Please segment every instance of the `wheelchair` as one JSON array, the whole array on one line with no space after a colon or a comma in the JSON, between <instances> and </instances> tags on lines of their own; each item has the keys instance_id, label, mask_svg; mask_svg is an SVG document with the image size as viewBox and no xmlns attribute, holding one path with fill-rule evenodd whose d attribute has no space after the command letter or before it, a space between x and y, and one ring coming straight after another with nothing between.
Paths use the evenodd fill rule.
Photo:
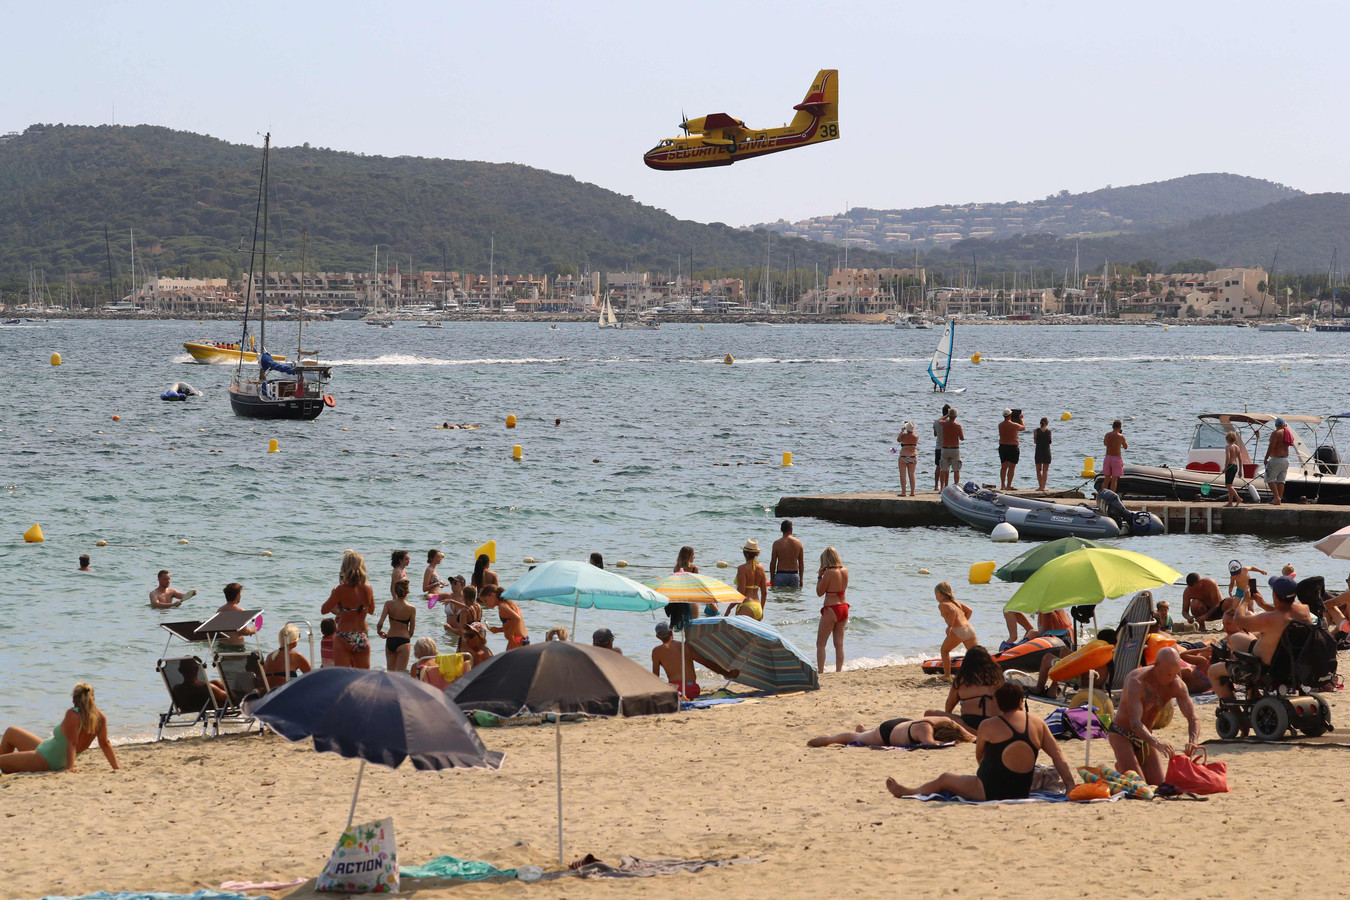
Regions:
<instances>
[{"instance_id":1,"label":"wheelchair","mask_svg":"<svg viewBox=\"0 0 1350 900\"><path fill-rule=\"evenodd\" d=\"M1216 730L1220 738L1227 740L1252 733L1261 741L1277 741L1292 733L1301 733L1312 738L1333 731L1329 706L1317 693L1337 689L1342 677L1336 674L1336 653L1334 640L1320 626L1299 622L1289 622L1270 664L1265 664L1253 653L1233 652L1228 663L1228 677L1238 697L1232 700L1220 700L1216 716Z\"/></svg>"}]
</instances>

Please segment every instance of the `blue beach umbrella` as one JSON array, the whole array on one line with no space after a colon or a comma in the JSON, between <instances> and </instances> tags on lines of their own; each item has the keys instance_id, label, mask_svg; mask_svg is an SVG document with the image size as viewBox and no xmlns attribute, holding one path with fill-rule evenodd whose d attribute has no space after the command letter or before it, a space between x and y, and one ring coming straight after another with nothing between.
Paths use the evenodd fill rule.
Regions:
<instances>
[{"instance_id":1,"label":"blue beach umbrella","mask_svg":"<svg viewBox=\"0 0 1350 900\"><path fill-rule=\"evenodd\" d=\"M745 616L694 618L686 627L686 639L691 648L726 669L740 669L740 674L732 680L753 688L778 692L792 690L815 690L819 688L819 680L813 664L802 652L775 629Z\"/></svg>"},{"instance_id":2,"label":"blue beach umbrella","mask_svg":"<svg viewBox=\"0 0 1350 900\"><path fill-rule=\"evenodd\" d=\"M622 575L595 567L588 562L557 560L539 565L524 575L503 592L503 599L515 601L530 600L574 607L572 629L575 633L577 608L588 608L625 611L648 611L663 608L670 600L652 589Z\"/></svg>"}]
</instances>

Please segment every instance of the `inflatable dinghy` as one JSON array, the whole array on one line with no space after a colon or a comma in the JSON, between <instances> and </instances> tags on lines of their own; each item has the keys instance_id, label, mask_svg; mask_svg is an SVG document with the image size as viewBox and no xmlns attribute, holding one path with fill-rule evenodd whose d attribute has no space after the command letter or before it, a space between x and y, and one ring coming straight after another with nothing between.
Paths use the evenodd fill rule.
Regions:
<instances>
[{"instance_id":1,"label":"inflatable dinghy","mask_svg":"<svg viewBox=\"0 0 1350 900\"><path fill-rule=\"evenodd\" d=\"M1041 661L1047 652L1059 650L1065 646L1064 641L1052 636L1044 636L1025 641L991 656L1003 671L1016 670L1031 672L1039 672ZM920 665L925 674L943 674L942 659L928 659ZM952 672L959 670L963 657L951 657Z\"/></svg>"},{"instance_id":2,"label":"inflatable dinghy","mask_svg":"<svg viewBox=\"0 0 1350 900\"><path fill-rule=\"evenodd\" d=\"M190 385L181 381L173 384L164 392L160 395L160 399L166 401L183 401L192 396L202 396L202 392Z\"/></svg>"},{"instance_id":3,"label":"inflatable dinghy","mask_svg":"<svg viewBox=\"0 0 1350 900\"><path fill-rule=\"evenodd\" d=\"M997 493L967 481L964 489L951 484L941 492L941 498L945 507L960 520L984 531L990 531L1002 521L1014 526L1021 537L1054 538L1073 536L1097 540L1120 536L1121 529L1114 519L1087 506L1059 504Z\"/></svg>"}]
</instances>

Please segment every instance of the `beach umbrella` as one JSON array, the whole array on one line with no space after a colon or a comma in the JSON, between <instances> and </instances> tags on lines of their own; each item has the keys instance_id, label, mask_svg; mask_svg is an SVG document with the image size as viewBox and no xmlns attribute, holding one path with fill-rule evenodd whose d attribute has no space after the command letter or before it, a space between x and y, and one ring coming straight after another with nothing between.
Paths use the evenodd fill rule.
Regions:
<instances>
[{"instance_id":1,"label":"beach umbrella","mask_svg":"<svg viewBox=\"0 0 1350 900\"><path fill-rule=\"evenodd\" d=\"M1079 605L1094 605L1105 599L1173 583L1181 577L1179 572L1143 554L1113 549L1085 548L1055 558L1038 569L1007 602L1004 610L1032 614Z\"/></svg>"},{"instance_id":2,"label":"beach umbrella","mask_svg":"<svg viewBox=\"0 0 1350 900\"><path fill-rule=\"evenodd\" d=\"M756 689L772 691L815 690L819 688L818 676L812 661L774 628L746 616L695 618L688 623L685 634L689 647L726 669L739 669L740 674L731 680Z\"/></svg>"},{"instance_id":3,"label":"beach umbrella","mask_svg":"<svg viewBox=\"0 0 1350 900\"><path fill-rule=\"evenodd\" d=\"M503 592L503 598L514 601L530 600L573 607L572 633L576 626L576 612L580 607L625 611L648 611L664 607L668 601L652 589L622 575L596 567L587 562L560 560L537 565Z\"/></svg>"},{"instance_id":4,"label":"beach umbrella","mask_svg":"<svg viewBox=\"0 0 1350 900\"><path fill-rule=\"evenodd\" d=\"M1350 525L1339 530L1317 542L1314 547L1333 559L1350 559Z\"/></svg>"},{"instance_id":5,"label":"beach umbrella","mask_svg":"<svg viewBox=\"0 0 1350 900\"><path fill-rule=\"evenodd\" d=\"M397 768L407 759L418 770L439 770L449 768L500 768L504 754L486 749L462 711L441 692L402 673L337 667L319 668L244 704L245 714L255 717L292 743L310 737L316 750L361 760L347 825L351 824L366 762Z\"/></svg>"},{"instance_id":6,"label":"beach umbrella","mask_svg":"<svg viewBox=\"0 0 1350 900\"><path fill-rule=\"evenodd\" d=\"M717 579L697 573L680 571L647 582L648 586L672 602L685 602L693 604L739 602L745 599L744 595L731 586Z\"/></svg>"},{"instance_id":7,"label":"beach umbrella","mask_svg":"<svg viewBox=\"0 0 1350 900\"><path fill-rule=\"evenodd\" d=\"M461 709L482 711L505 717L526 713L556 712L555 739L559 865L563 864L563 817L560 714L574 711L593 715L630 716L679 712L679 696L674 688L634 662L609 649L572 642L548 641L498 654L451 685L446 693Z\"/></svg>"},{"instance_id":8,"label":"beach umbrella","mask_svg":"<svg viewBox=\"0 0 1350 900\"><path fill-rule=\"evenodd\" d=\"M1009 582L1024 582L1036 571L1052 559L1083 548L1093 548L1108 549L1110 545L1076 536L1070 536L1041 544L1019 555L996 570L993 575L1001 580Z\"/></svg>"}]
</instances>

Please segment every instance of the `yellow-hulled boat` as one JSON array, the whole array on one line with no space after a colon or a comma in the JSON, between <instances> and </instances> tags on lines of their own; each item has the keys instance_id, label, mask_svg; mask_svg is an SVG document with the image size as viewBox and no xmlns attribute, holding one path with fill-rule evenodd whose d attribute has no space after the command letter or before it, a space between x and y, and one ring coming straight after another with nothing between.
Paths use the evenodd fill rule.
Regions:
<instances>
[{"instance_id":1,"label":"yellow-hulled boat","mask_svg":"<svg viewBox=\"0 0 1350 900\"><path fill-rule=\"evenodd\" d=\"M241 350L237 343L185 342L183 346L196 362L211 364L227 364L238 363L241 359L245 362L257 362L258 357L257 353L249 350ZM274 360L285 362L285 356L273 355Z\"/></svg>"}]
</instances>

